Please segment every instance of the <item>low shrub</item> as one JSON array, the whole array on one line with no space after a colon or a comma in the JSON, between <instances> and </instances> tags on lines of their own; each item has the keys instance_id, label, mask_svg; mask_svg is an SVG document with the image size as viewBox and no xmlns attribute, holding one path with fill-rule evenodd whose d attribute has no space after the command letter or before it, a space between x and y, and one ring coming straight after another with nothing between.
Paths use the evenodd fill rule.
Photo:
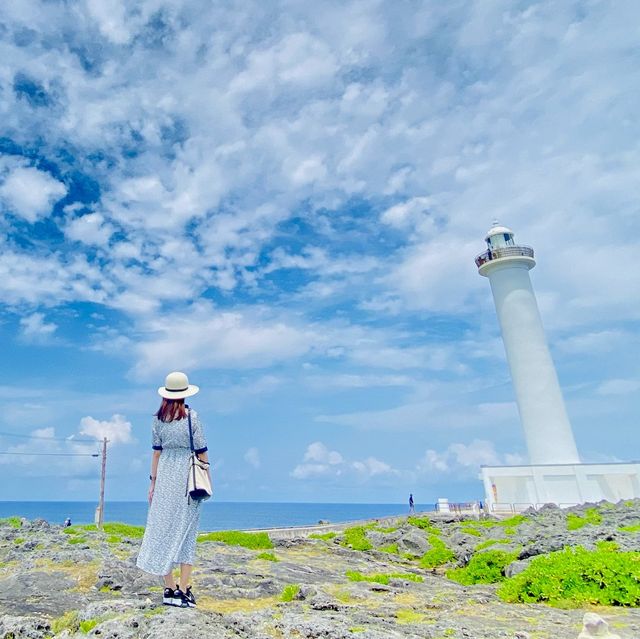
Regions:
<instances>
[{"instance_id":1,"label":"low shrub","mask_svg":"<svg viewBox=\"0 0 640 639\"><path fill-rule=\"evenodd\" d=\"M592 525L599 526L602 522L602 516L597 508L590 508L585 511L583 517L574 513L568 513L566 518L567 530L571 531L579 529L587 525Z\"/></svg>"},{"instance_id":2,"label":"low shrub","mask_svg":"<svg viewBox=\"0 0 640 639\"><path fill-rule=\"evenodd\" d=\"M200 534L197 538L198 542L221 542L229 545L240 546L251 549L273 549L273 544L267 533L263 532L257 533L249 533L238 531L218 531L214 532Z\"/></svg>"},{"instance_id":3,"label":"low shrub","mask_svg":"<svg viewBox=\"0 0 640 639\"><path fill-rule=\"evenodd\" d=\"M0 519L0 525L7 525L13 528L20 528L22 525L21 519L16 516L9 517Z\"/></svg>"},{"instance_id":4,"label":"low shrub","mask_svg":"<svg viewBox=\"0 0 640 639\"><path fill-rule=\"evenodd\" d=\"M432 548L424 554L420 559L420 566L427 569L431 569L449 562L455 559L455 555L454 554L437 535L432 534L428 536L428 540Z\"/></svg>"},{"instance_id":5,"label":"low shrub","mask_svg":"<svg viewBox=\"0 0 640 639\"><path fill-rule=\"evenodd\" d=\"M297 596L300 590L300 585L294 584L290 584L285 586L280 596L280 600L284 602L290 602L294 600Z\"/></svg>"},{"instance_id":6,"label":"low shrub","mask_svg":"<svg viewBox=\"0 0 640 639\"><path fill-rule=\"evenodd\" d=\"M528 516L522 514L518 514L502 520L486 519L472 519L464 521L462 525L465 528L471 528L476 529L500 527L510 529L517 528L517 526L530 520Z\"/></svg>"},{"instance_id":7,"label":"low shrub","mask_svg":"<svg viewBox=\"0 0 640 639\"><path fill-rule=\"evenodd\" d=\"M313 533L309 535L310 540L311 539L316 539L320 540L329 541L333 539L337 536L337 532L328 532L326 533Z\"/></svg>"},{"instance_id":8,"label":"low shrub","mask_svg":"<svg viewBox=\"0 0 640 639\"><path fill-rule=\"evenodd\" d=\"M509 543L505 540L489 539L479 543L475 547L474 552L480 551L490 547L497 544L504 543Z\"/></svg>"},{"instance_id":9,"label":"low shrub","mask_svg":"<svg viewBox=\"0 0 640 639\"><path fill-rule=\"evenodd\" d=\"M620 552L602 549L590 551L578 546L534 558L528 567L521 573L505 581L498 590L498 594L504 601L529 603L542 602L561 607L581 607L589 605L629 606L636 607L640 606L640 552Z\"/></svg>"},{"instance_id":10,"label":"low shrub","mask_svg":"<svg viewBox=\"0 0 640 639\"><path fill-rule=\"evenodd\" d=\"M424 577L411 573L374 573L366 574L355 571L346 571L346 576L350 581L359 582L370 582L388 585L392 579L401 579L416 582L422 582Z\"/></svg>"},{"instance_id":11,"label":"low shrub","mask_svg":"<svg viewBox=\"0 0 640 639\"><path fill-rule=\"evenodd\" d=\"M344 529L343 538L341 542L342 546L350 548L354 550L363 551L369 550L373 548L373 546L366 536L366 531L370 528L366 526L355 526L350 528Z\"/></svg>"},{"instance_id":12,"label":"low shrub","mask_svg":"<svg viewBox=\"0 0 640 639\"><path fill-rule=\"evenodd\" d=\"M517 558L517 553L497 550L489 550L489 551L477 553L472 556L468 564L463 568L452 569L447 572L447 577L452 580L465 585L469 585L485 583L495 583L505 580L504 570L508 565Z\"/></svg>"},{"instance_id":13,"label":"low shrub","mask_svg":"<svg viewBox=\"0 0 640 639\"><path fill-rule=\"evenodd\" d=\"M409 525L434 532L434 534L438 534L440 531L434 526L432 521L427 517L417 517L411 516L406 520Z\"/></svg>"}]
</instances>

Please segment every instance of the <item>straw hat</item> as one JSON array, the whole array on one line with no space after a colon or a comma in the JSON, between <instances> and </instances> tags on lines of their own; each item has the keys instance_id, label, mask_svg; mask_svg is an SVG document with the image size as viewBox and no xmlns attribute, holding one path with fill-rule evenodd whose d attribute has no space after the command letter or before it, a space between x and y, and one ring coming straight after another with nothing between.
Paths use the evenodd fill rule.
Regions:
<instances>
[{"instance_id":1,"label":"straw hat","mask_svg":"<svg viewBox=\"0 0 640 639\"><path fill-rule=\"evenodd\" d=\"M181 399L195 395L199 390L198 386L190 384L189 383L187 375L182 372L172 372L167 375L165 382L165 385L158 388L158 392L163 398L170 399Z\"/></svg>"}]
</instances>

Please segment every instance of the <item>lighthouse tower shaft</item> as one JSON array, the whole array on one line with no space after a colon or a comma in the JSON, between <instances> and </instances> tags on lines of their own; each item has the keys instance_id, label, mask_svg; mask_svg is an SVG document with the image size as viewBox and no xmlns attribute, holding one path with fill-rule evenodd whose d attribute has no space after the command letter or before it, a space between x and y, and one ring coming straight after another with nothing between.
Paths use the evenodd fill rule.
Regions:
<instances>
[{"instance_id":1,"label":"lighthouse tower shaft","mask_svg":"<svg viewBox=\"0 0 640 639\"><path fill-rule=\"evenodd\" d=\"M579 463L579 457L553 362L548 347L537 303L528 272L535 265L532 248L515 245L512 232L504 227L494 227L487 236L488 250L476 259L480 274L489 278L528 450L530 464L570 464Z\"/></svg>"}]
</instances>

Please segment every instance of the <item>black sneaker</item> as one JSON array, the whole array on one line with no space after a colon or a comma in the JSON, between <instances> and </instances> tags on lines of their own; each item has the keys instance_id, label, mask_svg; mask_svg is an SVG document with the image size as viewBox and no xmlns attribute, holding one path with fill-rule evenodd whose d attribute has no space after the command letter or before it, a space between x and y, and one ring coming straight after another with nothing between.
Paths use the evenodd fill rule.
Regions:
<instances>
[{"instance_id":1,"label":"black sneaker","mask_svg":"<svg viewBox=\"0 0 640 639\"><path fill-rule=\"evenodd\" d=\"M189 606L185 593L181 591L178 586L173 592L173 606L185 608Z\"/></svg>"},{"instance_id":2,"label":"black sneaker","mask_svg":"<svg viewBox=\"0 0 640 639\"><path fill-rule=\"evenodd\" d=\"M185 593L185 599L187 603L188 607L196 607L196 600L194 596L192 591L191 586L188 586Z\"/></svg>"},{"instance_id":3,"label":"black sneaker","mask_svg":"<svg viewBox=\"0 0 640 639\"><path fill-rule=\"evenodd\" d=\"M163 604L166 605L174 605L173 601L174 599L174 590L171 588L166 587L164 590L163 597Z\"/></svg>"}]
</instances>

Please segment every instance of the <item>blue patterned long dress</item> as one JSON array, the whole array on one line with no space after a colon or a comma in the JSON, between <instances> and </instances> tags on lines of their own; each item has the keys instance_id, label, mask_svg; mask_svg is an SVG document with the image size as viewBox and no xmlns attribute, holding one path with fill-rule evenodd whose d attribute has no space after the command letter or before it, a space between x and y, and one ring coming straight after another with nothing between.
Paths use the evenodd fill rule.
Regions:
<instances>
[{"instance_id":1,"label":"blue patterned long dress","mask_svg":"<svg viewBox=\"0 0 640 639\"><path fill-rule=\"evenodd\" d=\"M157 575L168 575L178 563L194 564L195 550L201 507L200 502L189 501L185 494L188 480L190 449L188 422L187 418L170 422L163 422L154 417L152 429L152 449L162 451L160 455L153 498L149 508L146 527L136 565L146 572ZM207 447L201 423L196 412L191 409L191 417L195 451L199 453L207 451Z\"/></svg>"}]
</instances>

